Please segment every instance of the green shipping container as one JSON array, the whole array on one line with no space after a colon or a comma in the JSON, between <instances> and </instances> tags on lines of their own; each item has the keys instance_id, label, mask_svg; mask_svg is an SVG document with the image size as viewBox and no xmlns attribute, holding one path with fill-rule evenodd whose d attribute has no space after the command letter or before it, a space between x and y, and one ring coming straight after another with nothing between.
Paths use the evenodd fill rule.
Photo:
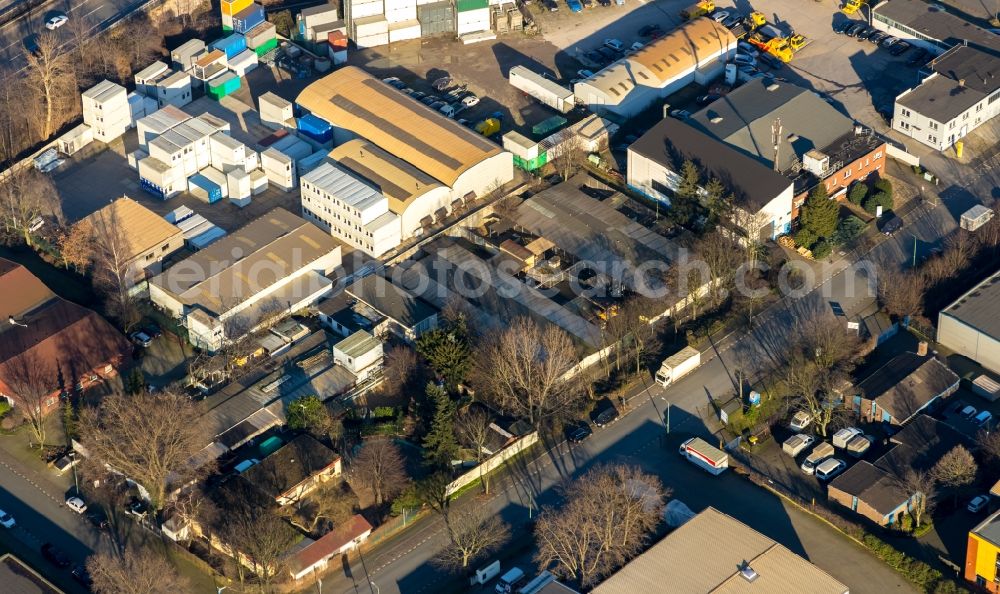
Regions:
<instances>
[{"instance_id":1,"label":"green shipping container","mask_svg":"<svg viewBox=\"0 0 1000 594\"><path fill-rule=\"evenodd\" d=\"M231 72L212 80L208 82L207 94L214 99L218 100L234 92L240 88L241 84L240 78Z\"/></svg>"},{"instance_id":2,"label":"green shipping container","mask_svg":"<svg viewBox=\"0 0 1000 594\"><path fill-rule=\"evenodd\" d=\"M487 8L489 5L489 0L456 0L456 6L457 12L465 12L473 10Z\"/></svg>"},{"instance_id":3,"label":"green shipping container","mask_svg":"<svg viewBox=\"0 0 1000 594\"><path fill-rule=\"evenodd\" d=\"M222 29L224 33L230 33L234 31L234 28L231 26L222 25Z\"/></svg>"},{"instance_id":4,"label":"green shipping container","mask_svg":"<svg viewBox=\"0 0 1000 594\"><path fill-rule=\"evenodd\" d=\"M258 57L261 57L276 48L278 44L277 38L270 40L259 46L254 50Z\"/></svg>"},{"instance_id":5,"label":"green shipping container","mask_svg":"<svg viewBox=\"0 0 1000 594\"><path fill-rule=\"evenodd\" d=\"M517 156L513 156L513 161L515 166L525 171L533 171L542 167L548 162L548 156L546 151L534 158L529 160L523 159Z\"/></svg>"}]
</instances>

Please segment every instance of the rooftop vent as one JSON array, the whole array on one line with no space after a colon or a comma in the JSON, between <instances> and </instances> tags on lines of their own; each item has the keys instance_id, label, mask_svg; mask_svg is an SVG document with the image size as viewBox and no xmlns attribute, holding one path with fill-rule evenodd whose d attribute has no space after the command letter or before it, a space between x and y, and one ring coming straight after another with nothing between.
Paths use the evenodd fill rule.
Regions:
<instances>
[{"instance_id":1,"label":"rooftop vent","mask_svg":"<svg viewBox=\"0 0 1000 594\"><path fill-rule=\"evenodd\" d=\"M779 89L781 87L776 83L772 83L766 87L767 92L768 91L773 92Z\"/></svg>"},{"instance_id":2,"label":"rooftop vent","mask_svg":"<svg viewBox=\"0 0 1000 594\"><path fill-rule=\"evenodd\" d=\"M722 122L723 121L723 117L718 115L714 115L716 116L711 117L709 121L714 124L717 124Z\"/></svg>"},{"instance_id":3,"label":"rooftop vent","mask_svg":"<svg viewBox=\"0 0 1000 594\"><path fill-rule=\"evenodd\" d=\"M755 581L760 575L751 567L750 567L749 563L744 561L740 568L740 574L747 582L751 583Z\"/></svg>"}]
</instances>

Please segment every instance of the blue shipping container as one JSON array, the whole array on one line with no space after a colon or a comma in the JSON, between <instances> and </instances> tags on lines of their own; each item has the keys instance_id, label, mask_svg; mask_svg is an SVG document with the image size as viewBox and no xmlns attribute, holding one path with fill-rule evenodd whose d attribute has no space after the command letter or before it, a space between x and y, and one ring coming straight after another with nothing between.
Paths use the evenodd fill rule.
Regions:
<instances>
[{"instance_id":1,"label":"blue shipping container","mask_svg":"<svg viewBox=\"0 0 1000 594\"><path fill-rule=\"evenodd\" d=\"M218 49L224 51L228 59L234 57L247 49L246 40L242 34L234 33L234 34L219 40L212 44L212 49Z\"/></svg>"},{"instance_id":2,"label":"blue shipping container","mask_svg":"<svg viewBox=\"0 0 1000 594\"><path fill-rule=\"evenodd\" d=\"M215 183L200 173L192 175L189 179L189 182L206 191L208 197L208 201L210 204L218 201L222 199L222 191L218 184Z\"/></svg>"},{"instance_id":3,"label":"blue shipping container","mask_svg":"<svg viewBox=\"0 0 1000 594\"><path fill-rule=\"evenodd\" d=\"M300 132L310 138L322 143L332 140L333 136L333 128L328 122L312 114L306 114L297 120L297 127Z\"/></svg>"},{"instance_id":4,"label":"blue shipping container","mask_svg":"<svg viewBox=\"0 0 1000 594\"><path fill-rule=\"evenodd\" d=\"M241 11L232 17L234 30L238 33L242 34L265 21L265 12L261 5L254 3Z\"/></svg>"},{"instance_id":5,"label":"blue shipping container","mask_svg":"<svg viewBox=\"0 0 1000 594\"><path fill-rule=\"evenodd\" d=\"M143 189L152 194L156 196L162 200L166 199L164 190L155 184L143 178L140 178L140 185Z\"/></svg>"}]
</instances>

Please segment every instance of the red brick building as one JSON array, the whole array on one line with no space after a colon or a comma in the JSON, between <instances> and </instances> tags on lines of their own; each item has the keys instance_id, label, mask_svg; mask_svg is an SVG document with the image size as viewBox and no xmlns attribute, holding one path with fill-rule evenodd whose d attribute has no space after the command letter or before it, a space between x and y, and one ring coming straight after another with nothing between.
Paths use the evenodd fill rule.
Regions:
<instances>
[{"instance_id":1,"label":"red brick building","mask_svg":"<svg viewBox=\"0 0 1000 594\"><path fill-rule=\"evenodd\" d=\"M856 181L864 181L874 174L879 174L885 170L886 160L886 143L878 137L872 136L869 140L851 147L845 147L843 156L852 159L835 171L830 171L828 176L822 179L827 191L828 195L842 201L846 199L848 187ZM793 219L797 219L799 210L811 191L822 181L814 175L808 175L801 183L796 183L795 194L793 201ZM865 153L856 156L851 154L852 148L857 152Z\"/></svg>"},{"instance_id":2,"label":"red brick building","mask_svg":"<svg viewBox=\"0 0 1000 594\"><path fill-rule=\"evenodd\" d=\"M0 321L0 396L16 407L31 405L50 411L58 406L61 393L85 388L104 377L116 375L118 366L131 349L127 339L109 323L93 311L57 296L26 268L14 262L0 258Z\"/></svg>"}]
</instances>

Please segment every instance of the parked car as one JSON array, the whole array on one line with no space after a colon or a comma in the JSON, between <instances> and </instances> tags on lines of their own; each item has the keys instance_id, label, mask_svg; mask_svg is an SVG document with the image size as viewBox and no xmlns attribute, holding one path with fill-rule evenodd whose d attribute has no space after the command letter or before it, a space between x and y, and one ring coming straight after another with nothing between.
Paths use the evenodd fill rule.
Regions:
<instances>
[{"instance_id":1,"label":"parked car","mask_svg":"<svg viewBox=\"0 0 1000 594\"><path fill-rule=\"evenodd\" d=\"M711 18L715 21L721 23L727 19L731 14L727 11L723 10L719 10L711 14Z\"/></svg>"},{"instance_id":2,"label":"parked car","mask_svg":"<svg viewBox=\"0 0 1000 594\"><path fill-rule=\"evenodd\" d=\"M44 25L46 29L50 30L54 30L64 25L68 20L68 16L65 14L59 13L61 14L55 14L51 16L45 21Z\"/></svg>"},{"instance_id":3,"label":"parked car","mask_svg":"<svg viewBox=\"0 0 1000 594\"><path fill-rule=\"evenodd\" d=\"M904 222L900 218L893 213L890 212L882 224L881 230L884 235L888 236L892 236L902 228Z\"/></svg>"},{"instance_id":4,"label":"parked car","mask_svg":"<svg viewBox=\"0 0 1000 594\"><path fill-rule=\"evenodd\" d=\"M89 589L94 584L85 565L76 565L71 571L72 577L80 584Z\"/></svg>"},{"instance_id":5,"label":"parked car","mask_svg":"<svg viewBox=\"0 0 1000 594\"><path fill-rule=\"evenodd\" d=\"M141 327L140 330L148 335L152 340L158 338L162 335L162 331L160 327L155 323L150 323Z\"/></svg>"},{"instance_id":6,"label":"parked car","mask_svg":"<svg viewBox=\"0 0 1000 594\"><path fill-rule=\"evenodd\" d=\"M612 4L611 0L598 0L598 3L603 7L610 7Z\"/></svg>"},{"instance_id":7,"label":"parked car","mask_svg":"<svg viewBox=\"0 0 1000 594\"><path fill-rule=\"evenodd\" d=\"M579 421L566 426L565 431L568 441L575 443L580 443L592 434L592 431L589 424L584 421Z\"/></svg>"},{"instance_id":8,"label":"parked car","mask_svg":"<svg viewBox=\"0 0 1000 594\"><path fill-rule=\"evenodd\" d=\"M907 59L906 63L911 66L919 66L925 63L929 58L929 53L926 49L922 48L917 48L917 50Z\"/></svg>"},{"instance_id":9,"label":"parked car","mask_svg":"<svg viewBox=\"0 0 1000 594\"><path fill-rule=\"evenodd\" d=\"M598 47L595 51L601 55L603 59L601 63L610 63L616 61L619 57L620 53L608 47Z\"/></svg>"},{"instance_id":10,"label":"parked car","mask_svg":"<svg viewBox=\"0 0 1000 594\"><path fill-rule=\"evenodd\" d=\"M583 7L580 0L565 0L571 12L578 13L583 11Z\"/></svg>"},{"instance_id":11,"label":"parked car","mask_svg":"<svg viewBox=\"0 0 1000 594\"><path fill-rule=\"evenodd\" d=\"M9 514L2 510L0 510L0 526L3 526L5 528L10 529L15 527L16 523L15 519Z\"/></svg>"},{"instance_id":12,"label":"parked car","mask_svg":"<svg viewBox=\"0 0 1000 594\"><path fill-rule=\"evenodd\" d=\"M607 63L607 58L602 54L592 50L585 53L583 57L590 62L596 65L601 65Z\"/></svg>"},{"instance_id":13,"label":"parked car","mask_svg":"<svg viewBox=\"0 0 1000 594\"><path fill-rule=\"evenodd\" d=\"M891 35L887 35L880 43L881 47L885 48L889 48L900 40L898 38Z\"/></svg>"},{"instance_id":14,"label":"parked car","mask_svg":"<svg viewBox=\"0 0 1000 594\"><path fill-rule=\"evenodd\" d=\"M82 514L87 511L87 506L85 502L79 497L72 496L67 498L65 502L66 506L71 510L79 514Z\"/></svg>"},{"instance_id":15,"label":"parked car","mask_svg":"<svg viewBox=\"0 0 1000 594\"><path fill-rule=\"evenodd\" d=\"M893 44L889 49L890 54L894 56L900 56L912 47L912 45L905 41L900 41Z\"/></svg>"},{"instance_id":16,"label":"parked car","mask_svg":"<svg viewBox=\"0 0 1000 594\"><path fill-rule=\"evenodd\" d=\"M660 32L662 35L662 29L659 25L655 24L649 24L645 25L638 30L638 35L645 37L649 37L655 32Z\"/></svg>"},{"instance_id":17,"label":"parked car","mask_svg":"<svg viewBox=\"0 0 1000 594\"><path fill-rule=\"evenodd\" d=\"M616 51L623 51L625 47L622 41L614 38L610 38L604 40L604 46Z\"/></svg>"},{"instance_id":18,"label":"parked car","mask_svg":"<svg viewBox=\"0 0 1000 594\"><path fill-rule=\"evenodd\" d=\"M599 411L595 411L592 418L595 425L599 427L605 427L619 417L619 412L612 404Z\"/></svg>"},{"instance_id":19,"label":"parked car","mask_svg":"<svg viewBox=\"0 0 1000 594\"><path fill-rule=\"evenodd\" d=\"M98 511L92 511L86 515L86 517L94 527L100 530L107 530L110 526L106 518L102 512Z\"/></svg>"},{"instance_id":20,"label":"parked car","mask_svg":"<svg viewBox=\"0 0 1000 594\"><path fill-rule=\"evenodd\" d=\"M868 24L861 22L857 22L846 30L845 33L847 36L854 37L860 33L868 28Z\"/></svg>"},{"instance_id":21,"label":"parked car","mask_svg":"<svg viewBox=\"0 0 1000 594\"><path fill-rule=\"evenodd\" d=\"M57 567L61 568L65 568L69 567L71 563L69 557L61 550L51 543L46 543L42 545L41 550L43 557L48 561Z\"/></svg>"},{"instance_id":22,"label":"parked car","mask_svg":"<svg viewBox=\"0 0 1000 594\"><path fill-rule=\"evenodd\" d=\"M877 30L869 25L865 25L864 27L855 34L858 42L863 41L873 34L877 32Z\"/></svg>"},{"instance_id":23,"label":"parked car","mask_svg":"<svg viewBox=\"0 0 1000 594\"><path fill-rule=\"evenodd\" d=\"M589 78L594 76L593 72L587 69L581 69L577 71L577 75L582 79L584 79Z\"/></svg>"},{"instance_id":24,"label":"parked car","mask_svg":"<svg viewBox=\"0 0 1000 594\"><path fill-rule=\"evenodd\" d=\"M793 431L798 432L802 431L810 425L813 419L811 414L805 411L798 411L793 416L789 424L790 429Z\"/></svg>"},{"instance_id":25,"label":"parked car","mask_svg":"<svg viewBox=\"0 0 1000 594\"><path fill-rule=\"evenodd\" d=\"M824 481L828 481L833 479L845 470L846 466L846 462L836 458L831 458L824 461L817 466L815 470L815 474L818 479Z\"/></svg>"},{"instance_id":26,"label":"parked car","mask_svg":"<svg viewBox=\"0 0 1000 594\"><path fill-rule=\"evenodd\" d=\"M596 6L593 0L581 0L582 3L585 8L592 8Z\"/></svg>"},{"instance_id":27,"label":"parked car","mask_svg":"<svg viewBox=\"0 0 1000 594\"><path fill-rule=\"evenodd\" d=\"M557 12L559 9L558 3L553 0L547 0L546 5L549 11L552 12Z\"/></svg>"},{"instance_id":28,"label":"parked car","mask_svg":"<svg viewBox=\"0 0 1000 594\"><path fill-rule=\"evenodd\" d=\"M135 344L144 348L150 346L152 338L144 332L140 330L130 334L130 340Z\"/></svg>"},{"instance_id":29,"label":"parked car","mask_svg":"<svg viewBox=\"0 0 1000 594\"><path fill-rule=\"evenodd\" d=\"M985 495L978 495L972 499L971 499L967 506L967 510L972 513L978 513L984 509L988 505L989 501L989 496Z\"/></svg>"},{"instance_id":30,"label":"parked car","mask_svg":"<svg viewBox=\"0 0 1000 594\"><path fill-rule=\"evenodd\" d=\"M634 53L644 48L645 46L644 42L636 41L630 46L630 51L631 49Z\"/></svg>"},{"instance_id":31,"label":"parked car","mask_svg":"<svg viewBox=\"0 0 1000 594\"><path fill-rule=\"evenodd\" d=\"M877 33L869 37L868 41L878 46L886 39L890 36L886 33L882 32L877 32Z\"/></svg>"},{"instance_id":32,"label":"parked car","mask_svg":"<svg viewBox=\"0 0 1000 594\"><path fill-rule=\"evenodd\" d=\"M838 34L843 34L856 23L852 20L844 20L838 24L833 27L834 32Z\"/></svg>"},{"instance_id":33,"label":"parked car","mask_svg":"<svg viewBox=\"0 0 1000 594\"><path fill-rule=\"evenodd\" d=\"M692 115L689 111L680 109L670 110L669 115L672 117L683 120L688 118Z\"/></svg>"},{"instance_id":34,"label":"parked car","mask_svg":"<svg viewBox=\"0 0 1000 594\"><path fill-rule=\"evenodd\" d=\"M453 80L450 76L443 76L438 78L432 83L432 87L438 91L442 91L447 88L452 84Z\"/></svg>"},{"instance_id":35,"label":"parked car","mask_svg":"<svg viewBox=\"0 0 1000 594\"><path fill-rule=\"evenodd\" d=\"M751 56L756 59L760 56L759 50L752 45L742 40L737 43L737 51L740 53Z\"/></svg>"},{"instance_id":36,"label":"parked car","mask_svg":"<svg viewBox=\"0 0 1000 594\"><path fill-rule=\"evenodd\" d=\"M437 97L433 95L426 95L420 99L420 102L424 104L429 106L438 101Z\"/></svg>"},{"instance_id":37,"label":"parked car","mask_svg":"<svg viewBox=\"0 0 1000 594\"><path fill-rule=\"evenodd\" d=\"M766 53L759 56L759 61L763 64L774 70L778 70L784 67L784 63L780 60Z\"/></svg>"},{"instance_id":38,"label":"parked car","mask_svg":"<svg viewBox=\"0 0 1000 594\"><path fill-rule=\"evenodd\" d=\"M467 107L472 107L478 104L480 100L477 95L471 94L462 99L461 104Z\"/></svg>"},{"instance_id":39,"label":"parked car","mask_svg":"<svg viewBox=\"0 0 1000 594\"><path fill-rule=\"evenodd\" d=\"M959 411L960 416L966 419L971 419L977 414L977 410L974 406L968 405L961 409L960 413Z\"/></svg>"},{"instance_id":40,"label":"parked car","mask_svg":"<svg viewBox=\"0 0 1000 594\"><path fill-rule=\"evenodd\" d=\"M699 96L695 101L700 105L707 105L722 97L720 95L711 93L705 95Z\"/></svg>"},{"instance_id":41,"label":"parked car","mask_svg":"<svg viewBox=\"0 0 1000 594\"><path fill-rule=\"evenodd\" d=\"M982 427L988 424L992 419L992 413L989 411L982 411L974 417L974 421L978 426Z\"/></svg>"}]
</instances>

